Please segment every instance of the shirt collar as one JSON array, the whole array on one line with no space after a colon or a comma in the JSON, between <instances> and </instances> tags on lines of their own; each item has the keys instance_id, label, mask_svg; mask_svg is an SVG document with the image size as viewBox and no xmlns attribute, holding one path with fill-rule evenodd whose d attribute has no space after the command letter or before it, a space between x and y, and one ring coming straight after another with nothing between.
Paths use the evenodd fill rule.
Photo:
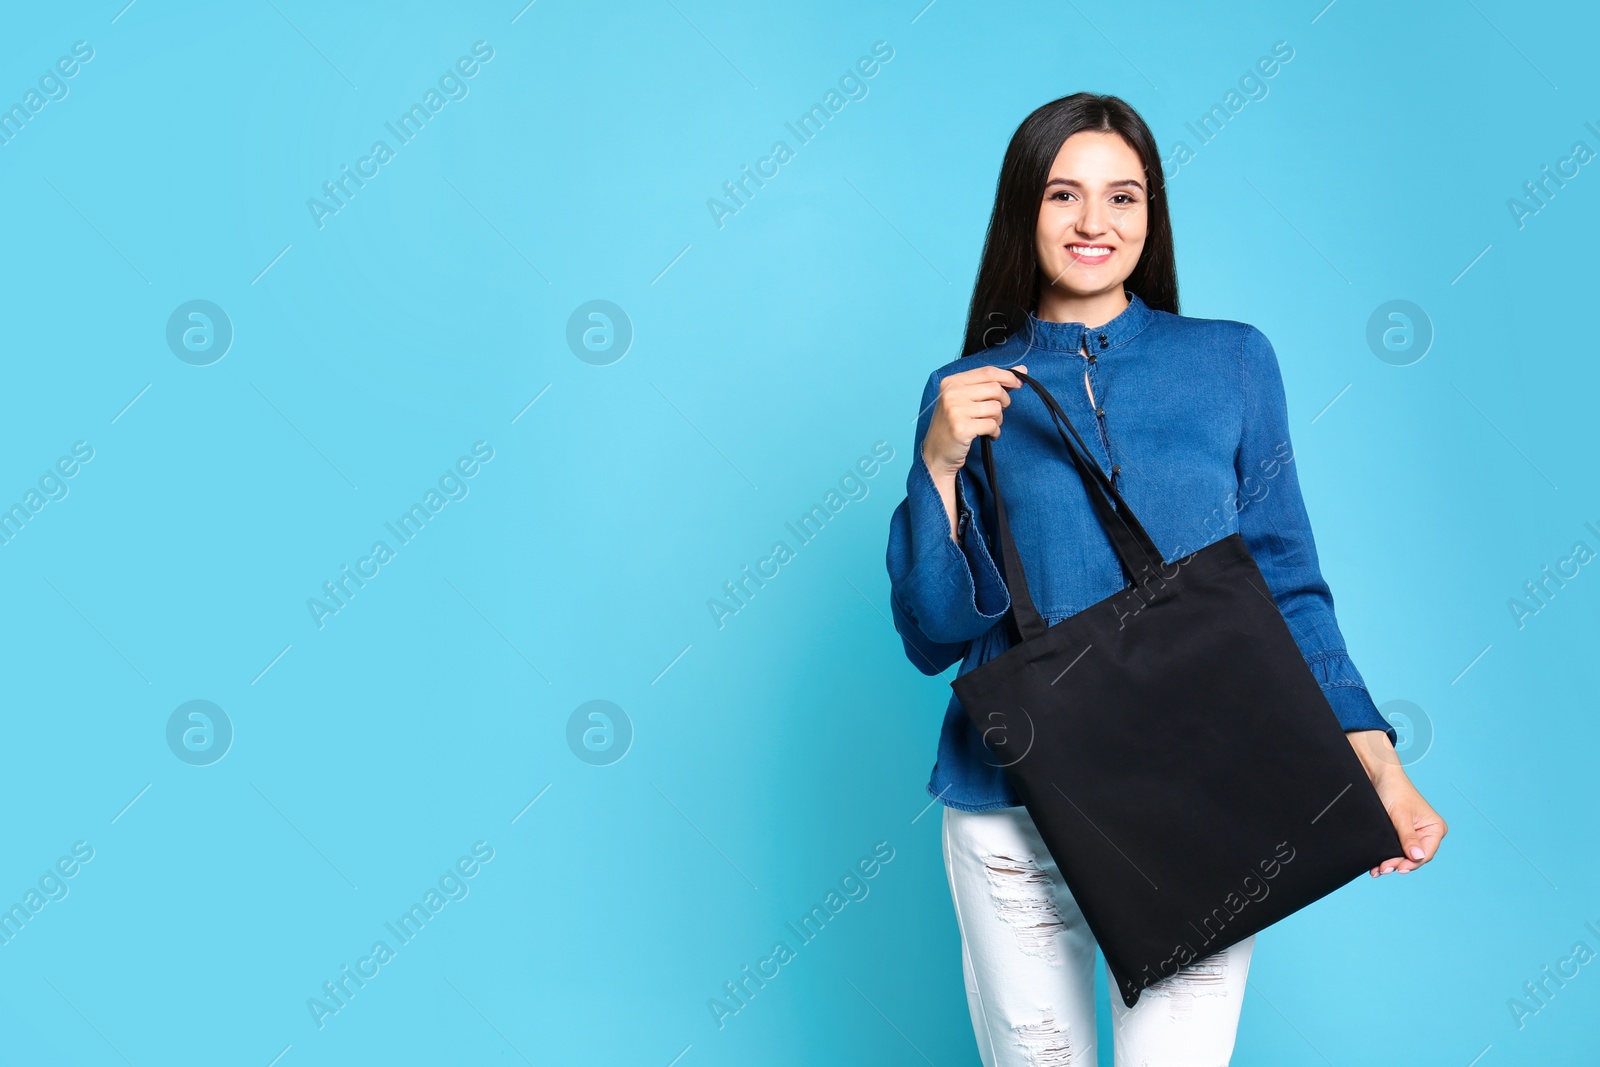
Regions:
<instances>
[{"instance_id":1,"label":"shirt collar","mask_svg":"<svg viewBox=\"0 0 1600 1067\"><path fill-rule=\"evenodd\" d=\"M1078 355L1084 350L1084 334L1088 333L1088 351L1093 354L1103 354L1127 343L1147 326L1154 313L1134 292L1124 290L1129 300L1128 307L1107 323L1092 329L1079 322L1057 322L1039 319L1031 310L1027 314L1027 321L1020 333L1022 339L1030 348Z\"/></svg>"}]
</instances>

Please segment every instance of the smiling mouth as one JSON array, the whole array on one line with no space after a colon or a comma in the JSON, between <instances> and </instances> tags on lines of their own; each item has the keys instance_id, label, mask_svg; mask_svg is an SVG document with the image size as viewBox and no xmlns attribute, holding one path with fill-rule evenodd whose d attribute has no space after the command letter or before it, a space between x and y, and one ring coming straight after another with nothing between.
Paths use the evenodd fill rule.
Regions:
<instances>
[{"instance_id":1,"label":"smiling mouth","mask_svg":"<svg viewBox=\"0 0 1600 1067\"><path fill-rule=\"evenodd\" d=\"M1093 261L1106 259L1113 251L1110 246L1096 245L1071 244L1066 247L1069 253L1081 260Z\"/></svg>"}]
</instances>

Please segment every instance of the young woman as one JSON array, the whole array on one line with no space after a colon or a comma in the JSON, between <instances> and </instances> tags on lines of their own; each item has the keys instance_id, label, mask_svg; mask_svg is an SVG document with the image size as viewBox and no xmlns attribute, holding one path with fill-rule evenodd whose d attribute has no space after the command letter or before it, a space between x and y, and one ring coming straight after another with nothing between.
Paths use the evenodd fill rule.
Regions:
<instances>
[{"instance_id":1,"label":"young woman","mask_svg":"<svg viewBox=\"0 0 1600 1067\"><path fill-rule=\"evenodd\" d=\"M1241 532L1298 644L1393 821L1404 851L1370 874L1413 871L1433 858L1447 827L1408 780L1393 749L1394 732L1380 714L1345 649L1302 502L1276 353L1260 331L1241 322L1180 317L1172 234L1159 156L1148 126L1119 98L1080 93L1040 107L1017 128L1005 155L960 359L933 371L923 393L906 499L893 514L887 555L894 622L911 661L931 676L960 661L963 674L1009 648L1008 594L994 560L992 503L967 461L976 437L988 435L1007 478L1008 517L1039 612L1052 624L1124 588L1123 571L1044 408L1027 388L1009 415L1016 367L1053 392L1169 562L1236 531ZM1095 1063L1094 938L1006 774L952 696L927 790L943 803L944 857L960 932L969 1009L984 1067ZM1133 1010L1111 996L1116 1064L1216 1066L1231 1057L1254 937L1149 986Z\"/></svg>"}]
</instances>

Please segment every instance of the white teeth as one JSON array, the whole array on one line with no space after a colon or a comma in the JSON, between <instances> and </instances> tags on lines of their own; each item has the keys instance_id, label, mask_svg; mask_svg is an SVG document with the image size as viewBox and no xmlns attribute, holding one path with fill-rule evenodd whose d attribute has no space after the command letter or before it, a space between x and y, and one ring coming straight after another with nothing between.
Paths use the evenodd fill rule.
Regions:
<instances>
[{"instance_id":1,"label":"white teeth","mask_svg":"<svg viewBox=\"0 0 1600 1067\"><path fill-rule=\"evenodd\" d=\"M1111 250L1104 247L1092 247L1077 245L1068 246L1070 251L1080 255L1095 257L1109 255Z\"/></svg>"}]
</instances>

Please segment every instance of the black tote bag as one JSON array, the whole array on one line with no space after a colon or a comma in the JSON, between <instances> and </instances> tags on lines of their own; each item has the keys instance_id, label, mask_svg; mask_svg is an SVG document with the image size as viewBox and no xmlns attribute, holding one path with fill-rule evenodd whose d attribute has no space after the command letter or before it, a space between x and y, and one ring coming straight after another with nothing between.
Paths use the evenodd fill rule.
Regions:
<instances>
[{"instance_id":1,"label":"black tote bag","mask_svg":"<svg viewBox=\"0 0 1600 1067\"><path fill-rule=\"evenodd\" d=\"M1402 853L1398 836L1239 532L1168 564L1046 388L1024 373L1017 374L1043 400L1130 583L1125 589L1049 627L1035 608L1006 516L989 436L980 442L1017 643L1000 655L952 680L952 688L1031 816L1109 964L1125 1005L1133 1007L1144 989L1189 963L1222 951Z\"/></svg>"}]
</instances>

